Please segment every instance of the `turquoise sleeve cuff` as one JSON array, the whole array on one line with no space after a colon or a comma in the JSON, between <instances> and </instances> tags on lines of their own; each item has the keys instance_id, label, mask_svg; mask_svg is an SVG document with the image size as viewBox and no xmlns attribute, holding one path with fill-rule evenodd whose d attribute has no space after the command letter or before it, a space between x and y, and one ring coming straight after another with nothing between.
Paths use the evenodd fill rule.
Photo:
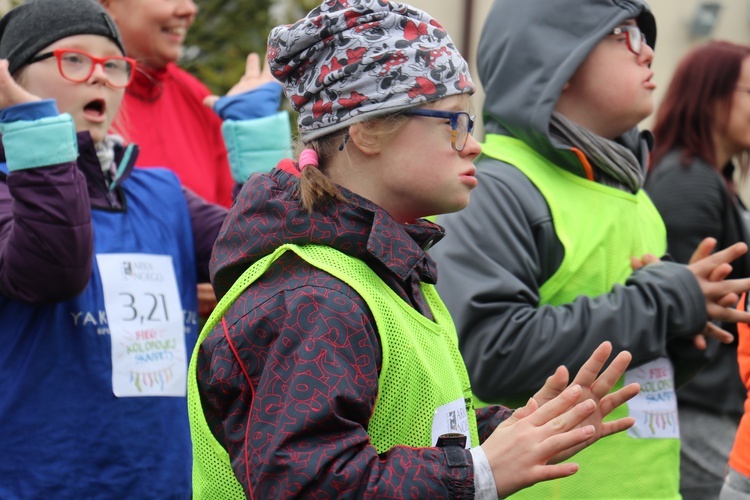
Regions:
<instances>
[{"instance_id":1,"label":"turquoise sleeve cuff","mask_svg":"<svg viewBox=\"0 0 750 500\"><path fill-rule=\"evenodd\" d=\"M9 123L0 123L0 131L7 161L9 172L46 166L75 161L78 155L76 132L74 123L70 114L63 114L56 116L30 121L17 121Z\"/></svg>"},{"instance_id":2,"label":"turquoise sleeve cuff","mask_svg":"<svg viewBox=\"0 0 750 500\"><path fill-rule=\"evenodd\" d=\"M282 111L270 116L249 120L226 120L221 127L228 153L230 169L235 182L242 184L255 172L269 172L283 159L291 156L291 129L287 111Z\"/></svg>"}]
</instances>

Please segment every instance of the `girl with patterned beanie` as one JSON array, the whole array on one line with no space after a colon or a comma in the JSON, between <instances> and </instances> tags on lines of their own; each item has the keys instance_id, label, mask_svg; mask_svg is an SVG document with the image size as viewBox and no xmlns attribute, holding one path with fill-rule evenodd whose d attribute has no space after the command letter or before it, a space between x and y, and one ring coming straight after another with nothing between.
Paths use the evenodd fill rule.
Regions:
<instances>
[{"instance_id":1,"label":"girl with patterned beanie","mask_svg":"<svg viewBox=\"0 0 750 500\"><path fill-rule=\"evenodd\" d=\"M201 334L189 368L188 395L194 456L193 483L195 498L266 498L315 497L338 498L498 498L545 479L567 476L576 472L576 464L556 464L604 436L629 428L630 418L602 423L602 418L639 391L636 384L604 396L628 365L631 356L624 351L599 375L612 349L603 343L567 389L567 373L563 367L527 405L513 413L500 405L475 410L469 379L458 349L454 324L434 289L438 271L426 251L443 237L443 229L422 217L463 209L475 184L473 160L481 151L474 137L468 97L475 91L466 64L442 25L423 11L403 4L379 0L327 0L294 25L276 27L269 36L268 63L299 116L298 127L304 145L298 161L283 160L272 173L251 175L233 206L214 247L210 272L220 302ZM243 140L229 145L231 158L242 158Z\"/></svg>"}]
</instances>

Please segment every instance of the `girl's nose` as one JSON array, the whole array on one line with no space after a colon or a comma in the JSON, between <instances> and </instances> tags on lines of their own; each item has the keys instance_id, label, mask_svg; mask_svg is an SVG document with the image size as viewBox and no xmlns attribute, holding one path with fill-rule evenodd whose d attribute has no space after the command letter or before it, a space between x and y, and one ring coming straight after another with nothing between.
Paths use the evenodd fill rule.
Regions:
<instances>
[{"instance_id":1,"label":"girl's nose","mask_svg":"<svg viewBox=\"0 0 750 500\"><path fill-rule=\"evenodd\" d=\"M480 154L482 150L481 146L477 140L472 136L474 135L469 135L465 146L461 152L459 153L461 157L468 157L472 159L476 157Z\"/></svg>"}]
</instances>

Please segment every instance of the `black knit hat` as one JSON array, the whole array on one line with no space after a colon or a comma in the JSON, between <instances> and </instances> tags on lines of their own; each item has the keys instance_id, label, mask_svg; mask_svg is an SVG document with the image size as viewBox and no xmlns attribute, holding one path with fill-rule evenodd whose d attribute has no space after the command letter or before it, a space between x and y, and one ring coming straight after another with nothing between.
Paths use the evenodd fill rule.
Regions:
<instances>
[{"instance_id":1,"label":"black knit hat","mask_svg":"<svg viewBox=\"0 0 750 500\"><path fill-rule=\"evenodd\" d=\"M12 75L43 49L60 39L76 35L101 35L113 41L125 56L125 50L114 22L102 6L95 0L29 0L8 12L0 21L0 58L9 59L9 71Z\"/></svg>"}]
</instances>

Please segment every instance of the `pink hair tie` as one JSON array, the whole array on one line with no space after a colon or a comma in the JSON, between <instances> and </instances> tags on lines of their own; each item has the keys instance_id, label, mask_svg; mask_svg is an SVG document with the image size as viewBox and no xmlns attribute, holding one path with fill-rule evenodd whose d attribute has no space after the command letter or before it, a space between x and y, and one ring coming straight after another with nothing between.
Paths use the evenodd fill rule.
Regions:
<instances>
[{"instance_id":1,"label":"pink hair tie","mask_svg":"<svg viewBox=\"0 0 750 500\"><path fill-rule=\"evenodd\" d=\"M319 160L317 152L314 150L309 148L302 151L299 160L300 169L308 166L313 166L317 168L319 165Z\"/></svg>"}]
</instances>

